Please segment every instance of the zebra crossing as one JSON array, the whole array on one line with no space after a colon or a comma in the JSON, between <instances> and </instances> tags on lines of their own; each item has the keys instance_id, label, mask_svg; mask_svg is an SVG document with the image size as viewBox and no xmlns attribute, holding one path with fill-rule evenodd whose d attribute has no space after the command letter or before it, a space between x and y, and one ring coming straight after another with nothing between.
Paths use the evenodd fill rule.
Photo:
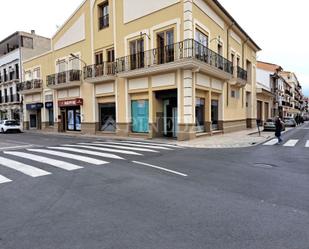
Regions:
<instances>
[{"instance_id":1,"label":"zebra crossing","mask_svg":"<svg viewBox=\"0 0 309 249\"><path fill-rule=\"evenodd\" d=\"M281 143L282 144L278 144L278 139L272 139L263 144L263 146L271 146L280 145L280 146L293 148L294 147L300 147L309 148L309 140L305 141L305 144L302 143L304 142L299 139L290 139L286 141Z\"/></svg>"},{"instance_id":2,"label":"zebra crossing","mask_svg":"<svg viewBox=\"0 0 309 249\"><path fill-rule=\"evenodd\" d=\"M11 170L33 178L44 177L53 174L52 170L48 171L40 168L47 166L70 172L71 171L79 170L91 165L101 166L120 160L128 160L124 157L129 157L140 158L146 155L146 153L150 153L154 154L176 150L183 149L183 147L175 145L159 143L152 143L137 141L96 141L92 142L84 142L72 144L65 144L57 146L47 146L43 148L32 148L16 150L8 150L0 153L0 185L14 181L6 176L1 174L1 169Z\"/></svg>"}]
</instances>

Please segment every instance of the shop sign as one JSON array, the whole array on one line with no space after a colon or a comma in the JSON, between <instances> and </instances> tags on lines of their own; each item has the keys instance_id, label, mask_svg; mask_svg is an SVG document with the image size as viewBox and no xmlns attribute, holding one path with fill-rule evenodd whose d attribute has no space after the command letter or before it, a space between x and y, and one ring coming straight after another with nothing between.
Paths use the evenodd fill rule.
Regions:
<instances>
[{"instance_id":1,"label":"shop sign","mask_svg":"<svg viewBox=\"0 0 309 249\"><path fill-rule=\"evenodd\" d=\"M45 102L45 108L48 109L53 109L53 102Z\"/></svg>"},{"instance_id":2,"label":"shop sign","mask_svg":"<svg viewBox=\"0 0 309 249\"><path fill-rule=\"evenodd\" d=\"M38 110L42 109L44 105L42 104L44 103L34 103L32 104L27 104L26 107L27 110Z\"/></svg>"},{"instance_id":3,"label":"shop sign","mask_svg":"<svg viewBox=\"0 0 309 249\"><path fill-rule=\"evenodd\" d=\"M58 106L61 107L79 106L83 105L83 99L79 98L76 99L70 100L68 100L58 101Z\"/></svg>"}]
</instances>

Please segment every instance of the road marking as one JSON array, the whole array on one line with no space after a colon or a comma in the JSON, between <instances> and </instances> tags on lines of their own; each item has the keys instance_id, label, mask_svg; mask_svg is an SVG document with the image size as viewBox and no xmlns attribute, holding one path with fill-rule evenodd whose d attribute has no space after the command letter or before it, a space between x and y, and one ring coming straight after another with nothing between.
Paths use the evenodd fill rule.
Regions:
<instances>
[{"instance_id":1,"label":"road marking","mask_svg":"<svg viewBox=\"0 0 309 249\"><path fill-rule=\"evenodd\" d=\"M307 140L305 147L308 148L309 148L309 140Z\"/></svg>"},{"instance_id":2,"label":"road marking","mask_svg":"<svg viewBox=\"0 0 309 249\"><path fill-rule=\"evenodd\" d=\"M185 177L189 176L188 175L180 172L175 171L165 168L149 164L141 162L135 161L133 161L133 163L149 167L161 170L167 172L171 173Z\"/></svg>"},{"instance_id":3,"label":"road marking","mask_svg":"<svg viewBox=\"0 0 309 249\"><path fill-rule=\"evenodd\" d=\"M169 150L173 150L173 149L160 146L141 145L125 142L102 142L103 144L105 143L117 145L122 145L126 146L139 147L153 149Z\"/></svg>"},{"instance_id":4,"label":"road marking","mask_svg":"<svg viewBox=\"0 0 309 249\"><path fill-rule=\"evenodd\" d=\"M102 151L117 153L129 155L133 155L142 156L142 154L136 152L124 150L111 149L107 148L97 148L99 147L103 147L103 146L99 144L85 143L80 143L77 145L71 145L69 146L76 147L80 147L94 149Z\"/></svg>"},{"instance_id":5,"label":"road marking","mask_svg":"<svg viewBox=\"0 0 309 249\"><path fill-rule=\"evenodd\" d=\"M34 146L32 145L22 145L18 146L4 147L0 148L0 150L3 150L1 151L6 150L13 150L20 149L24 149L29 148Z\"/></svg>"},{"instance_id":6,"label":"road marking","mask_svg":"<svg viewBox=\"0 0 309 249\"><path fill-rule=\"evenodd\" d=\"M1 165L8 168L13 169L22 173L29 176L34 177L38 177L48 175L52 174L51 173L40 169L35 167L18 162L13 160L1 157L0 158L0 165Z\"/></svg>"},{"instance_id":7,"label":"road marking","mask_svg":"<svg viewBox=\"0 0 309 249\"><path fill-rule=\"evenodd\" d=\"M159 151L157 151L150 149L137 148L133 148L126 146L111 145L111 144L100 142L100 143L98 142L94 142L96 143L92 143L96 145L100 144L100 146L112 148L127 150L130 150L144 152L148 152L159 153Z\"/></svg>"},{"instance_id":8,"label":"road marking","mask_svg":"<svg viewBox=\"0 0 309 249\"><path fill-rule=\"evenodd\" d=\"M145 142L133 141L123 141L121 142L136 144L148 145L161 146L175 148L184 148L181 146L168 144L152 143Z\"/></svg>"},{"instance_id":9,"label":"road marking","mask_svg":"<svg viewBox=\"0 0 309 249\"><path fill-rule=\"evenodd\" d=\"M293 147L297 144L299 140L297 140L293 139L295 140L290 140L283 145L285 147Z\"/></svg>"},{"instance_id":10,"label":"road marking","mask_svg":"<svg viewBox=\"0 0 309 249\"><path fill-rule=\"evenodd\" d=\"M11 182L13 181L1 175L0 176L0 184L5 183Z\"/></svg>"},{"instance_id":11,"label":"road marking","mask_svg":"<svg viewBox=\"0 0 309 249\"><path fill-rule=\"evenodd\" d=\"M263 144L263 145L270 146L274 145L278 143L278 139L273 139L269 141Z\"/></svg>"},{"instance_id":12,"label":"road marking","mask_svg":"<svg viewBox=\"0 0 309 249\"><path fill-rule=\"evenodd\" d=\"M73 164L57 160L31 154L27 153L19 152L5 152L3 153L7 154L23 158L38 162L43 163L54 166L55 167L70 171L71 171L84 168Z\"/></svg>"},{"instance_id":13,"label":"road marking","mask_svg":"<svg viewBox=\"0 0 309 249\"><path fill-rule=\"evenodd\" d=\"M79 149L66 147L48 147L49 149L60 150L74 152L78 153L91 155L96 156L107 158L123 160L125 160L125 159L116 155L105 153L99 152L88 150ZM69 145L64 145L67 146L71 146Z\"/></svg>"},{"instance_id":14,"label":"road marking","mask_svg":"<svg viewBox=\"0 0 309 249\"><path fill-rule=\"evenodd\" d=\"M65 158L76 160L92 164L97 165L101 165L108 164L108 162L83 156L67 153L56 151L41 149L28 149L28 151L37 152L50 155L53 155Z\"/></svg>"}]
</instances>

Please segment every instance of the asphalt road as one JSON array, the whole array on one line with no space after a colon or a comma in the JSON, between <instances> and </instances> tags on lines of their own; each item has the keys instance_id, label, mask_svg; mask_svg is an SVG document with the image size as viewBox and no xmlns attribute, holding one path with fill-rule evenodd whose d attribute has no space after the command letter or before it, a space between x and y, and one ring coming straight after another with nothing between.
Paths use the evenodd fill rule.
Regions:
<instances>
[{"instance_id":1,"label":"asphalt road","mask_svg":"<svg viewBox=\"0 0 309 249\"><path fill-rule=\"evenodd\" d=\"M166 145L129 143L108 140L27 134L0 134L0 164L10 163L19 169L11 169L8 165L0 165L0 249L200 249L309 249L309 148L305 146L309 138L309 124L284 134L284 143L280 145L263 145L242 149L195 149L171 147ZM84 149L98 154L94 155L64 150L66 148L78 150ZM118 152L104 152L99 148L117 150ZM106 158L98 153L107 153L114 156ZM88 157L83 162L77 155ZM34 168L21 167L17 162ZM59 152L66 153L67 158L60 156ZM43 174L38 177L33 177L28 174ZM48 151L53 153L43 155L42 150ZM77 156L70 159L68 154ZM61 161L59 165L54 160Z\"/></svg>"}]
</instances>

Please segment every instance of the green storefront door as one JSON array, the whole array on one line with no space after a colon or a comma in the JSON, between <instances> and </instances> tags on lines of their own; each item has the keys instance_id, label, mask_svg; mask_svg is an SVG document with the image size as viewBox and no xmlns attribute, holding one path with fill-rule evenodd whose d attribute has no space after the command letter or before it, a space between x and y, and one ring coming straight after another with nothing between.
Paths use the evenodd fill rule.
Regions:
<instances>
[{"instance_id":1,"label":"green storefront door","mask_svg":"<svg viewBox=\"0 0 309 249\"><path fill-rule=\"evenodd\" d=\"M148 100L140 100L136 101L132 101L132 131L138 133L148 133L149 131L149 104Z\"/></svg>"}]
</instances>

